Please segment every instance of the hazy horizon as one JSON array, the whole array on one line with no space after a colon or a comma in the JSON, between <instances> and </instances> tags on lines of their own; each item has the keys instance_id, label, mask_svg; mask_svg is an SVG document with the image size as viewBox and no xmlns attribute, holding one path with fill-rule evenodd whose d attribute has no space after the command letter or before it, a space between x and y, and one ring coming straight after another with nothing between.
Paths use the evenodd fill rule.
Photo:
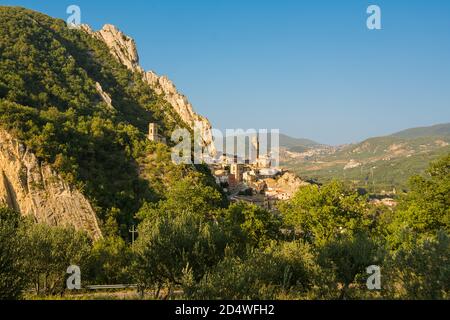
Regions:
<instances>
[{"instance_id":1,"label":"hazy horizon","mask_svg":"<svg viewBox=\"0 0 450 320\"><path fill-rule=\"evenodd\" d=\"M359 140L351 141L346 143L330 144L328 144L331 146L335 146L359 143L369 139L374 138L393 135L406 130L411 129L425 128L432 127L440 125L450 125L450 122L443 122L441 123L435 123L427 125L416 126L414 127L402 128L398 130L375 136L368 136ZM299 137L292 135L287 134L281 130L280 134L283 134L292 138L299 139L304 139L311 140L317 143L327 145L326 143L322 143L321 141L317 141L313 139L306 137Z\"/></svg>"}]
</instances>

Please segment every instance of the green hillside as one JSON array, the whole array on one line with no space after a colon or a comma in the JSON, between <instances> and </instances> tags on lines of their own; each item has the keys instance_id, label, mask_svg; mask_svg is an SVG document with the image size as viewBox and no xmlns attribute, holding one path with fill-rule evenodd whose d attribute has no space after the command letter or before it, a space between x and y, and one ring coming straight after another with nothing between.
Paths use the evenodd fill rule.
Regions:
<instances>
[{"instance_id":1,"label":"green hillside","mask_svg":"<svg viewBox=\"0 0 450 320\"><path fill-rule=\"evenodd\" d=\"M43 161L52 164L67 182L74 184L90 199L102 222L117 220L123 234L127 234L134 215L144 201L154 201L164 196L165 185L168 179L177 179L192 168L176 167L170 161L169 147L150 143L146 137L149 122L159 123L163 135L169 138L172 129L186 126L167 102L152 92L149 86L143 83L139 76L132 73L111 56L106 45L81 31L68 29L65 22L22 8L0 7L0 125L20 139ZM102 100L96 89L96 82L112 97L113 110Z\"/></svg>"},{"instance_id":2,"label":"green hillside","mask_svg":"<svg viewBox=\"0 0 450 320\"><path fill-rule=\"evenodd\" d=\"M308 149L306 148L314 147L319 145L320 144L316 142L308 139L299 138L295 138L282 134L279 135L280 143L280 147L284 147L295 152L297 150Z\"/></svg>"},{"instance_id":3,"label":"green hillside","mask_svg":"<svg viewBox=\"0 0 450 320\"><path fill-rule=\"evenodd\" d=\"M448 132L450 125L438 125L434 127L410 129L390 136L371 138L360 143L344 146L331 151L321 152L307 157L291 158L284 157L281 161L283 165L293 170L304 178L316 180L320 182L326 182L336 178L344 180L356 186L367 188L376 192L402 188L406 188L408 179L411 175L423 173L431 161L450 153L450 136Z\"/></svg>"},{"instance_id":4,"label":"green hillside","mask_svg":"<svg viewBox=\"0 0 450 320\"><path fill-rule=\"evenodd\" d=\"M440 124L428 127L424 127L408 129L394 134L392 136L400 138L408 139L412 139L422 137L435 137L450 136L450 122L445 124Z\"/></svg>"}]
</instances>

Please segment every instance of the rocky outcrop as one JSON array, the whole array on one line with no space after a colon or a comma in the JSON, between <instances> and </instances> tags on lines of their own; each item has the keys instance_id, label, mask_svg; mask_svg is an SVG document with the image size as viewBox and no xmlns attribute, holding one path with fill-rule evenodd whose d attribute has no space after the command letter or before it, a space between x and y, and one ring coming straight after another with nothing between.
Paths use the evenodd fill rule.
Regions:
<instances>
[{"instance_id":1,"label":"rocky outcrop","mask_svg":"<svg viewBox=\"0 0 450 320\"><path fill-rule=\"evenodd\" d=\"M165 76L159 76L152 71L144 72L144 81L150 85L154 89L157 94L162 94L167 102L169 102L184 122L191 126L192 129L200 130L199 133L202 139L202 146L208 148L211 155L216 155L216 149L213 140L212 127L208 119L196 113L192 105L188 100L187 97L179 93L173 82ZM193 128L195 124L197 128Z\"/></svg>"},{"instance_id":2,"label":"rocky outcrop","mask_svg":"<svg viewBox=\"0 0 450 320\"><path fill-rule=\"evenodd\" d=\"M282 174L278 179L267 179L265 180L268 187L277 190L281 190L286 194L289 199L293 197L296 192L302 187L308 186L311 184L305 181L304 181L292 172L288 171Z\"/></svg>"},{"instance_id":3,"label":"rocky outcrop","mask_svg":"<svg viewBox=\"0 0 450 320\"><path fill-rule=\"evenodd\" d=\"M116 110L112 104L112 100L110 96L105 92L100 84L101 83L96 82L96 89L101 98L106 104L109 110L114 111Z\"/></svg>"},{"instance_id":4,"label":"rocky outcrop","mask_svg":"<svg viewBox=\"0 0 450 320\"><path fill-rule=\"evenodd\" d=\"M202 146L209 149L210 155L216 155L216 150L213 141L212 127L208 119L196 113L192 105L184 95L179 92L173 83L165 76L160 76L152 71L145 72L139 64L139 57L137 51L136 45L134 40L124 34L113 25L107 24L100 31L94 32L89 26L84 25L80 28L97 39L104 42L108 47L112 55L121 63L132 71L140 74L144 82L148 84L156 93L163 96L166 101L170 104L185 123L193 129L197 126L197 130L200 130L200 135L202 139Z\"/></svg>"},{"instance_id":5,"label":"rocky outcrop","mask_svg":"<svg viewBox=\"0 0 450 320\"><path fill-rule=\"evenodd\" d=\"M139 68L139 58L136 45L133 39L125 35L113 25L107 24L99 31L95 33L88 25L83 25L81 29L89 33L89 34L102 41L110 48L112 54L124 65L131 70L135 70Z\"/></svg>"},{"instance_id":6,"label":"rocky outcrop","mask_svg":"<svg viewBox=\"0 0 450 320\"><path fill-rule=\"evenodd\" d=\"M33 217L36 222L43 223L53 226L72 226L76 229L86 231L94 241L102 237L96 215L88 200L77 190L68 185L49 165L40 163L34 154L30 150L4 130L0 130L0 203L18 211L23 215Z\"/></svg>"}]
</instances>

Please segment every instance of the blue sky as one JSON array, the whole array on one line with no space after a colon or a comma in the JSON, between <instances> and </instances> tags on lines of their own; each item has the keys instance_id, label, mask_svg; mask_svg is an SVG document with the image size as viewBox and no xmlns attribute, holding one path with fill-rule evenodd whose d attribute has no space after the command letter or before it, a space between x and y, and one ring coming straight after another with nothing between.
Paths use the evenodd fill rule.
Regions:
<instances>
[{"instance_id":1,"label":"blue sky","mask_svg":"<svg viewBox=\"0 0 450 320\"><path fill-rule=\"evenodd\" d=\"M193 0L91 1L78 0L36 1L0 1L5 5L19 5L65 19L67 6L73 4L80 6L82 11L82 21L98 29L105 23L112 23L136 40L143 67L169 76L181 91L188 96L197 111L210 119L215 128L273 128L296 137L310 138L323 143L336 144L358 141L373 136L388 134L405 128L450 122L450 0L371 1L353 0L276 1L252 0ZM367 8L371 4L379 5L382 11L382 30L371 31L366 28Z\"/></svg>"}]
</instances>

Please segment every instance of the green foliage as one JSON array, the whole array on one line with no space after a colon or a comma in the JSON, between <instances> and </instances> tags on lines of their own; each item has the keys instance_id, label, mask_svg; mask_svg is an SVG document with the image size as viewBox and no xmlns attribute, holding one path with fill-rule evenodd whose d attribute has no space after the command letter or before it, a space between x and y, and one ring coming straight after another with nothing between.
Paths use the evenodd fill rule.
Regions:
<instances>
[{"instance_id":1,"label":"green foliage","mask_svg":"<svg viewBox=\"0 0 450 320\"><path fill-rule=\"evenodd\" d=\"M450 240L448 233L441 231L434 236L427 239L419 239L416 237L403 245L389 256L386 262L386 275L383 281L389 298L402 299L441 299L448 300L450 297Z\"/></svg>"},{"instance_id":2,"label":"green foliage","mask_svg":"<svg viewBox=\"0 0 450 320\"><path fill-rule=\"evenodd\" d=\"M216 188L207 184L206 176L200 173L193 173L182 178L171 182L166 191L164 199L155 204L149 203L145 204L138 213L138 217L142 219L147 218L158 217L162 215L177 216L181 214L193 214L203 218L213 217L215 213L222 203L222 195Z\"/></svg>"},{"instance_id":3,"label":"green foliage","mask_svg":"<svg viewBox=\"0 0 450 320\"><path fill-rule=\"evenodd\" d=\"M230 207L222 211L220 222L223 224L223 227L229 235L238 252L242 252L248 246L257 248L258 247L265 247L272 240L274 240L280 237L281 217L270 212L255 205L242 202L230 205Z\"/></svg>"},{"instance_id":4,"label":"green foliage","mask_svg":"<svg viewBox=\"0 0 450 320\"><path fill-rule=\"evenodd\" d=\"M130 268L133 258L130 246L121 238L116 236L117 237L108 237L100 240L93 244L93 245L89 260L89 265L88 278L92 284L123 284L132 283L131 271Z\"/></svg>"},{"instance_id":5,"label":"green foliage","mask_svg":"<svg viewBox=\"0 0 450 320\"><path fill-rule=\"evenodd\" d=\"M136 256L134 267L134 273L137 281L142 289L151 287L156 288L156 292L165 287L171 288L175 285L180 285L186 271L190 271L195 280L199 280L207 271L222 259L226 245L232 247L235 252L243 252L247 246L262 246L277 237L281 223L279 218L268 212L258 207L241 203L234 205L227 209L218 210L223 203L222 196L214 187L208 186L207 176L199 173L195 173L172 183L167 190L165 199L160 201L156 204L145 204L137 216L144 221L139 226L139 237L133 249Z\"/></svg>"},{"instance_id":6,"label":"green foliage","mask_svg":"<svg viewBox=\"0 0 450 320\"><path fill-rule=\"evenodd\" d=\"M337 239L341 236L350 235L359 230L366 228L370 222L368 220L366 216L367 204L367 199L359 195L356 191L352 191L345 188L343 184L335 181L321 187L314 185L302 188L297 192L291 201L280 204L280 210L284 216L286 224L293 227L296 233L309 242L319 245Z\"/></svg>"},{"instance_id":7,"label":"green foliage","mask_svg":"<svg viewBox=\"0 0 450 320\"><path fill-rule=\"evenodd\" d=\"M66 270L71 265L76 265L80 267L82 271L87 271L88 267L88 263L91 247L91 241L85 233L75 231L73 228L53 227L41 224L27 226L25 238L24 239L27 249L26 256L27 256L25 269L28 273L31 281L34 283L37 294L60 294L64 292L65 288Z\"/></svg>"},{"instance_id":8,"label":"green foliage","mask_svg":"<svg viewBox=\"0 0 450 320\"><path fill-rule=\"evenodd\" d=\"M431 164L425 177L415 176L410 179L410 192L402 198L393 220L388 227L389 232L387 236L389 255L386 260L388 296L392 298L411 299L449 299L449 286L450 270L449 266L450 248L449 236L450 208L450 154Z\"/></svg>"},{"instance_id":9,"label":"green foliage","mask_svg":"<svg viewBox=\"0 0 450 320\"><path fill-rule=\"evenodd\" d=\"M189 273L185 273L183 288L187 297L191 299L224 299L228 300L239 299L271 299L298 298L305 294L312 284L315 266L313 255L309 246L300 242L285 243L277 245L273 244L263 251L259 250L248 252L246 256L242 258L229 254L199 281L194 281Z\"/></svg>"},{"instance_id":10,"label":"green foliage","mask_svg":"<svg viewBox=\"0 0 450 320\"><path fill-rule=\"evenodd\" d=\"M25 268L25 247L21 240L22 235L20 230L23 223L22 219L18 213L12 210L5 208L0 208L0 300L8 300L21 298L23 289L24 289L28 282L28 275Z\"/></svg>"},{"instance_id":11,"label":"green foliage","mask_svg":"<svg viewBox=\"0 0 450 320\"><path fill-rule=\"evenodd\" d=\"M133 267L135 279L141 290L148 288L156 288L158 293L162 286L168 286L169 290L175 285L180 285L184 270L187 269L191 270L195 279L201 278L206 271L220 260L223 254L226 242L217 224L210 222L206 222L204 218L192 213L182 213L176 216L165 215L145 219L139 226L139 237L133 246L136 259Z\"/></svg>"},{"instance_id":12,"label":"green foliage","mask_svg":"<svg viewBox=\"0 0 450 320\"><path fill-rule=\"evenodd\" d=\"M395 230L400 232L404 229L420 234L427 235L433 235L440 229L450 232L450 155L447 156L432 164L427 172L428 177L415 176L410 179L410 191L405 197L398 211L396 219L393 226Z\"/></svg>"},{"instance_id":13,"label":"green foliage","mask_svg":"<svg viewBox=\"0 0 450 320\"><path fill-rule=\"evenodd\" d=\"M370 239L367 234L360 233L352 237L345 237L329 242L319 249L318 261L324 273L328 273L328 277L325 277L318 282L328 287L328 291L325 296L327 298L333 298L346 299L350 297L357 297L354 293L355 289L364 288L367 277L366 268L372 265L379 265L383 260L383 253L373 240Z\"/></svg>"}]
</instances>

